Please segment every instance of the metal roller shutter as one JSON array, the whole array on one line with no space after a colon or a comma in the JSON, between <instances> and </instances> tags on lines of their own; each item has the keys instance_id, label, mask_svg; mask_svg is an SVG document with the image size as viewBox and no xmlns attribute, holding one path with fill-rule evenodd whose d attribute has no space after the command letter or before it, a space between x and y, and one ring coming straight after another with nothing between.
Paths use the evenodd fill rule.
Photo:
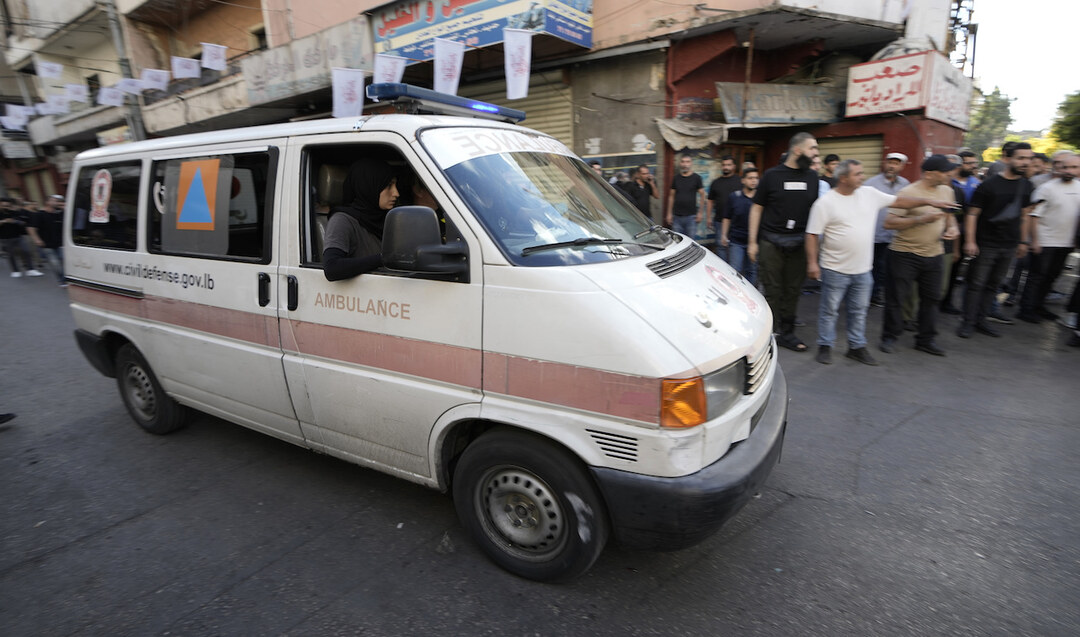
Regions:
<instances>
[{"instance_id":1,"label":"metal roller shutter","mask_svg":"<svg viewBox=\"0 0 1080 637\"><path fill-rule=\"evenodd\" d=\"M862 136L860 137L832 138L818 139L819 153L822 158L831 153L837 154L842 160L849 159L855 159L862 162L864 173L867 177L880 173L883 156L883 136Z\"/></svg>"},{"instance_id":2,"label":"metal roller shutter","mask_svg":"<svg viewBox=\"0 0 1080 637\"><path fill-rule=\"evenodd\" d=\"M504 80L463 86L458 90L461 96L479 100L524 111L527 115L522 125L548 134L561 141L569 147L573 149L573 121L572 92L570 87L554 79L560 75L558 73L534 74L530 81L529 95L525 98L511 101L506 99L506 86Z\"/></svg>"}]
</instances>

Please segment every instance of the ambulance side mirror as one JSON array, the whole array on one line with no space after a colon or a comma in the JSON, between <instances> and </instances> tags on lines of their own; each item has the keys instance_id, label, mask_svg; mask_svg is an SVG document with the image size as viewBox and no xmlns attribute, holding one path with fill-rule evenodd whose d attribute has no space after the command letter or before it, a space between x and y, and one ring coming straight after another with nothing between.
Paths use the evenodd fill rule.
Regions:
<instances>
[{"instance_id":1,"label":"ambulance side mirror","mask_svg":"<svg viewBox=\"0 0 1080 637\"><path fill-rule=\"evenodd\" d=\"M434 210L423 206L401 206L392 210L387 214L382 241L382 252L383 266L388 269L422 274L453 275L454 280L461 280L461 276L467 275L468 270L466 245L462 240L443 245L439 220Z\"/></svg>"}]
</instances>

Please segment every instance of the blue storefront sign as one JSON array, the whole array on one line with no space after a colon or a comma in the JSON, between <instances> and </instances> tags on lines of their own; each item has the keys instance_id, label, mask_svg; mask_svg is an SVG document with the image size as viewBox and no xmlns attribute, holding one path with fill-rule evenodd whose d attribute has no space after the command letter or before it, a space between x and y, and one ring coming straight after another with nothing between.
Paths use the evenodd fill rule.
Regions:
<instances>
[{"instance_id":1,"label":"blue storefront sign","mask_svg":"<svg viewBox=\"0 0 1080 637\"><path fill-rule=\"evenodd\" d=\"M587 48L592 44L592 0L401 0L372 13L375 52L402 56L414 63L430 60L434 55L432 39L443 38L464 42L467 48L479 48L503 42L503 28L524 29L550 35Z\"/></svg>"}]
</instances>

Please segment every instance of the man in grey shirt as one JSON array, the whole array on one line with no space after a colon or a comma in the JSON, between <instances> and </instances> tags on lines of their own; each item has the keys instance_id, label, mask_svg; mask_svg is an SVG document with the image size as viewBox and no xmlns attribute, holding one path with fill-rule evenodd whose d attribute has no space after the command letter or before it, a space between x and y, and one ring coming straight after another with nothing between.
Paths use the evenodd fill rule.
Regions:
<instances>
[{"instance_id":1,"label":"man in grey shirt","mask_svg":"<svg viewBox=\"0 0 1080 637\"><path fill-rule=\"evenodd\" d=\"M874 239L873 288L871 299L871 305L883 308L885 300L885 288L887 280L887 266L888 248L896 231L884 228L884 222L888 214L888 206L878 210L876 230ZM882 165L882 172L867 179L863 185L872 187L878 190L894 196L911 182L899 174L908 161L907 155L897 152L893 152L886 155Z\"/></svg>"}]
</instances>

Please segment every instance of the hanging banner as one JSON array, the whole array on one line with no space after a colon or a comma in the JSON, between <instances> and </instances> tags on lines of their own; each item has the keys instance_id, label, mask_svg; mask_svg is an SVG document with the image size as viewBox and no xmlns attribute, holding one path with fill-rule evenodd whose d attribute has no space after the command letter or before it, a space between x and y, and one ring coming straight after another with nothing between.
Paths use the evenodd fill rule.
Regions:
<instances>
[{"instance_id":1,"label":"hanging banner","mask_svg":"<svg viewBox=\"0 0 1080 637\"><path fill-rule=\"evenodd\" d=\"M77 101L83 103L87 103L89 100L89 95L88 86L81 84L65 84L65 97L70 101Z\"/></svg>"},{"instance_id":2,"label":"hanging banner","mask_svg":"<svg viewBox=\"0 0 1080 637\"><path fill-rule=\"evenodd\" d=\"M26 120L10 116L0 116L0 126L7 129L21 131L25 131Z\"/></svg>"},{"instance_id":3,"label":"hanging banner","mask_svg":"<svg viewBox=\"0 0 1080 637\"><path fill-rule=\"evenodd\" d=\"M787 84L779 84L727 82L716 82L715 86L726 123L731 124L781 123L785 124L826 123L838 121L844 97L843 89L828 87Z\"/></svg>"},{"instance_id":4,"label":"hanging banner","mask_svg":"<svg viewBox=\"0 0 1080 637\"><path fill-rule=\"evenodd\" d=\"M125 96L123 92L113 87L102 87L98 93L98 105L106 105L119 107L124 105L125 101Z\"/></svg>"},{"instance_id":5,"label":"hanging banner","mask_svg":"<svg viewBox=\"0 0 1080 637\"><path fill-rule=\"evenodd\" d=\"M401 0L373 13L372 22L376 51L406 57L410 64L432 60L435 56L433 42L435 38L453 39L473 49L503 42L503 29L521 29L549 35L589 49L592 45L592 2L552 0L452 0L441 2Z\"/></svg>"},{"instance_id":6,"label":"hanging banner","mask_svg":"<svg viewBox=\"0 0 1080 637\"><path fill-rule=\"evenodd\" d=\"M37 75L41 78L60 78L63 71L63 65L58 63L54 63L42 61L35 61L35 70Z\"/></svg>"},{"instance_id":7,"label":"hanging banner","mask_svg":"<svg viewBox=\"0 0 1080 637\"><path fill-rule=\"evenodd\" d=\"M141 80L130 78L124 78L115 83L115 88L129 94L139 95L143 91L144 86Z\"/></svg>"},{"instance_id":8,"label":"hanging banner","mask_svg":"<svg viewBox=\"0 0 1080 637\"><path fill-rule=\"evenodd\" d=\"M519 29L504 29L504 62L506 75L507 99L511 100L527 98L530 77L532 36L535 32Z\"/></svg>"},{"instance_id":9,"label":"hanging banner","mask_svg":"<svg viewBox=\"0 0 1080 637\"><path fill-rule=\"evenodd\" d=\"M358 69L334 68L332 71L333 117L356 117L362 115L365 72Z\"/></svg>"},{"instance_id":10,"label":"hanging banner","mask_svg":"<svg viewBox=\"0 0 1080 637\"><path fill-rule=\"evenodd\" d=\"M50 114L57 115L66 114L70 112L69 101L66 95L50 95L46 97L46 102L49 106Z\"/></svg>"},{"instance_id":11,"label":"hanging banner","mask_svg":"<svg viewBox=\"0 0 1080 637\"><path fill-rule=\"evenodd\" d=\"M437 37L434 42L434 90L440 92L456 96L458 88L463 60L465 46L463 42L458 42Z\"/></svg>"},{"instance_id":12,"label":"hanging banner","mask_svg":"<svg viewBox=\"0 0 1080 637\"><path fill-rule=\"evenodd\" d=\"M177 79L198 78L201 76L201 69L199 61L195 59L171 56L172 76Z\"/></svg>"},{"instance_id":13,"label":"hanging banner","mask_svg":"<svg viewBox=\"0 0 1080 637\"><path fill-rule=\"evenodd\" d=\"M143 84L143 88L147 90L154 90L167 91L170 78L169 72L165 70L151 69L143 69L140 78Z\"/></svg>"},{"instance_id":14,"label":"hanging banner","mask_svg":"<svg viewBox=\"0 0 1080 637\"><path fill-rule=\"evenodd\" d=\"M202 49L201 66L208 69L220 71L225 71L227 64L226 60L227 46L202 42Z\"/></svg>"},{"instance_id":15,"label":"hanging banner","mask_svg":"<svg viewBox=\"0 0 1080 637\"><path fill-rule=\"evenodd\" d=\"M401 82L406 65L408 61L403 57L384 54L377 54L375 57L373 83L397 83Z\"/></svg>"}]
</instances>

